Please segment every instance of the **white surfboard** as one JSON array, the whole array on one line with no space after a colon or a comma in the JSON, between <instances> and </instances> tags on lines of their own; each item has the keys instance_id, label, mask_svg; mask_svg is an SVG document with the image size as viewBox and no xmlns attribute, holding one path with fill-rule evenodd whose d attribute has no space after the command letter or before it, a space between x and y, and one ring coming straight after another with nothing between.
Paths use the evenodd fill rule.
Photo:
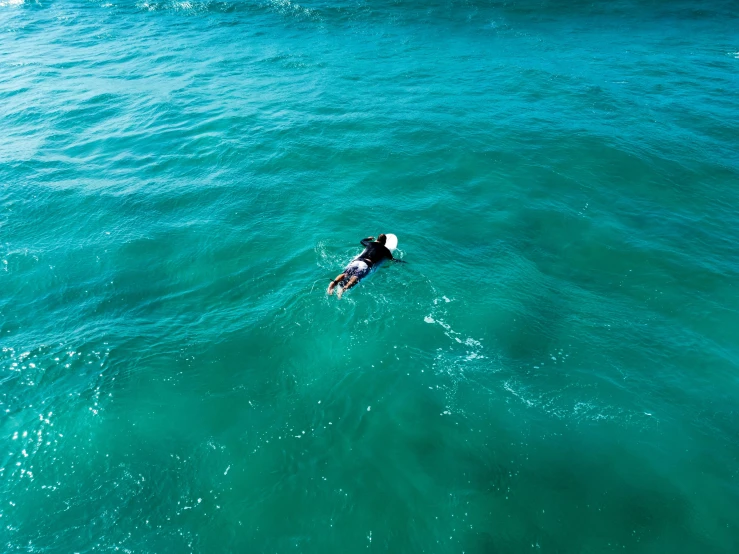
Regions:
<instances>
[{"instance_id":1,"label":"white surfboard","mask_svg":"<svg viewBox=\"0 0 739 554\"><path fill-rule=\"evenodd\" d=\"M396 235L392 234L386 234L386 240L385 247L392 253L397 249L398 243L398 239Z\"/></svg>"}]
</instances>

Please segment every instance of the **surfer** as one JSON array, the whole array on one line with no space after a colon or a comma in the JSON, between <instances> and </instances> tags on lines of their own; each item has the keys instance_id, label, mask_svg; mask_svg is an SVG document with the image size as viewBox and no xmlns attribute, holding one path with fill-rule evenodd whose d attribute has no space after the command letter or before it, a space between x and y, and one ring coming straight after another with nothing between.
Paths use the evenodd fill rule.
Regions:
<instances>
[{"instance_id":1,"label":"surfer","mask_svg":"<svg viewBox=\"0 0 739 554\"><path fill-rule=\"evenodd\" d=\"M327 290L327 294L331 295L335 287L343 282L343 287L340 285L337 292L337 297L341 298L342 294L354 286L360 280L368 275L375 266L386 260L401 261L394 258L389 249L385 246L387 238L385 234L380 234L376 242L374 237L369 237L362 240L361 243L365 248L363 252L349 263L342 273L335 278L330 284Z\"/></svg>"}]
</instances>

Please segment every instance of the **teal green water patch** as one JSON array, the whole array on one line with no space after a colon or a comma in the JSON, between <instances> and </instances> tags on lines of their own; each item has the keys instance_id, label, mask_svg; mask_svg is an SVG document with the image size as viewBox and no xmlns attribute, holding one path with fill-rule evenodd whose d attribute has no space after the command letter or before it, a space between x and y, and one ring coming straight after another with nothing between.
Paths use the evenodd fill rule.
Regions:
<instances>
[{"instance_id":1,"label":"teal green water patch","mask_svg":"<svg viewBox=\"0 0 739 554\"><path fill-rule=\"evenodd\" d=\"M1 2L0 159L0 541L4 551L68 551L475 552L736 552L738 544L737 295L737 120L738 15L732 2L689 3L415 2ZM324 294L330 280L360 251L363 236L397 233L404 264L387 264L339 300Z\"/></svg>"}]
</instances>

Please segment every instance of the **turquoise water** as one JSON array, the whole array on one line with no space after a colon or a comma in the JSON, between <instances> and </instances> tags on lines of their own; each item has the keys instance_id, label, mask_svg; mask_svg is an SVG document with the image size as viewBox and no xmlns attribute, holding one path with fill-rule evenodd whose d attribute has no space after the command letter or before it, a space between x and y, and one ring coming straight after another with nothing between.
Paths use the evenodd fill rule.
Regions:
<instances>
[{"instance_id":1,"label":"turquoise water","mask_svg":"<svg viewBox=\"0 0 739 554\"><path fill-rule=\"evenodd\" d=\"M579 552L731 553L739 551L739 102L739 9L734 2L360 1L129 2L0 0L0 550L4 552ZM325 296L326 285L360 249L359 239L383 232L397 233L404 264L386 266L339 301Z\"/></svg>"}]
</instances>

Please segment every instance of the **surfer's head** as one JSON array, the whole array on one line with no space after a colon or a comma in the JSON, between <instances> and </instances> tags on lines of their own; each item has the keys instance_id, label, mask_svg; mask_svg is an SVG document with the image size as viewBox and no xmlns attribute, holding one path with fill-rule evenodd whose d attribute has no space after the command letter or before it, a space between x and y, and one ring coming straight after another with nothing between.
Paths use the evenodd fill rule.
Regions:
<instances>
[{"instance_id":1,"label":"surfer's head","mask_svg":"<svg viewBox=\"0 0 739 554\"><path fill-rule=\"evenodd\" d=\"M385 234L379 234L377 242L378 242L383 245L385 245L386 241L387 238Z\"/></svg>"}]
</instances>

